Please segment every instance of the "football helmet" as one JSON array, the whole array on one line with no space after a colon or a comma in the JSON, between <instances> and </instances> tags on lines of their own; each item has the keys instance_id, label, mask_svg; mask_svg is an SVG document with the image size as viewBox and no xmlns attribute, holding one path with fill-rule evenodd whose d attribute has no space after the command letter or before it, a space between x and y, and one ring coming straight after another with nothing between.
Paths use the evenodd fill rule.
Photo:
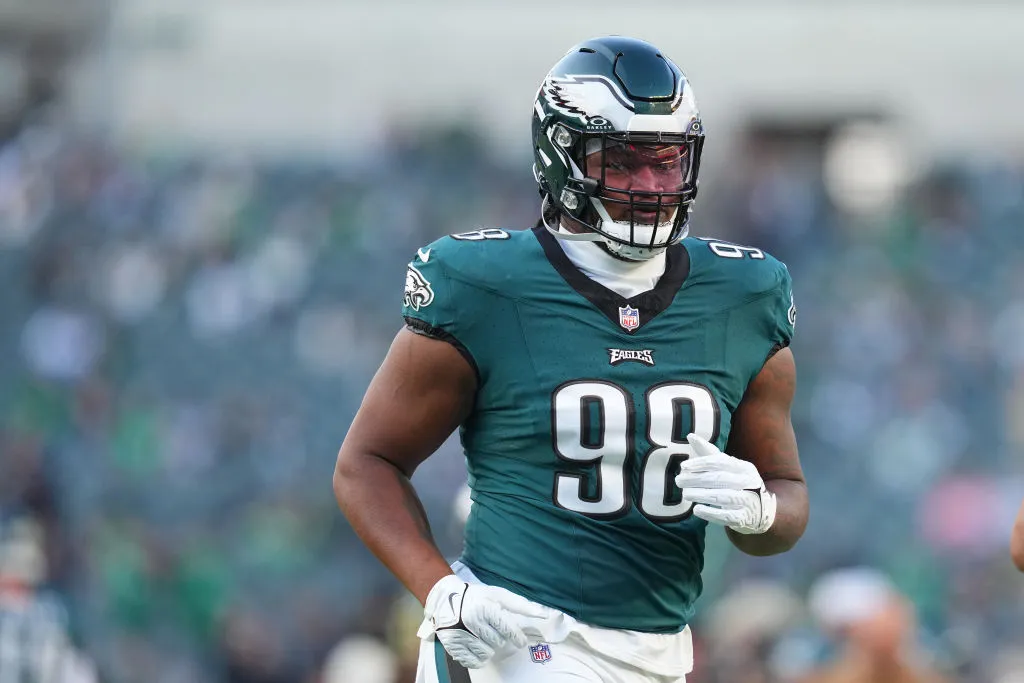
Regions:
<instances>
[{"instance_id":1,"label":"football helmet","mask_svg":"<svg viewBox=\"0 0 1024 683\"><path fill-rule=\"evenodd\" d=\"M697 180L705 132L689 82L680 69L654 46L641 40L616 35L587 40L573 47L547 74L535 98L533 123L534 173L543 199L542 210L544 225L560 239L600 241L615 257L644 261L685 237L691 208L697 193ZM625 179L643 164L672 180L655 191L634 189ZM550 209L571 217L580 227L571 233L549 223ZM622 171L609 177L608 168Z\"/></svg>"}]
</instances>

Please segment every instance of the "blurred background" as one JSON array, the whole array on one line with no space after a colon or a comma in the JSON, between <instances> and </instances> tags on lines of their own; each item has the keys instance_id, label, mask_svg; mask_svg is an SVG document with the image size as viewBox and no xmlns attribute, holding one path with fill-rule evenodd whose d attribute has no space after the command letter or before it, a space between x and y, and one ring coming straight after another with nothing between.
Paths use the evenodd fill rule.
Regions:
<instances>
[{"instance_id":1,"label":"blurred background","mask_svg":"<svg viewBox=\"0 0 1024 683\"><path fill-rule=\"evenodd\" d=\"M528 141L532 99L546 71L574 42L617 32L654 41L689 74L709 133L692 231L765 248L789 264L800 314L794 348L801 376L794 417L811 494L811 526L796 550L767 560L743 557L712 529L697 621L694 683L796 681L1024 682L1024 577L1012 570L1007 548L1010 524L1024 494L1024 126L1024 3L956 0L646 2L630 11L613 2L328 0L0 0L0 678L1 683L412 683L419 608L357 541L336 508L330 481L336 452L367 383L398 327L404 267L416 248L444 234L489 226L529 228L539 215ZM418 472L415 479L445 553L458 554L464 468L458 444L451 441Z\"/></svg>"}]
</instances>

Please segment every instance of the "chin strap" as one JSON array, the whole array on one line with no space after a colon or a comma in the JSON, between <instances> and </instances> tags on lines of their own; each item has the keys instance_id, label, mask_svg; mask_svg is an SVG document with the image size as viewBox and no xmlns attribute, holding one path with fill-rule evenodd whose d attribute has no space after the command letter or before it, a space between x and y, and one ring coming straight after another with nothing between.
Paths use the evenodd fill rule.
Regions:
<instances>
[{"instance_id":1,"label":"chin strap","mask_svg":"<svg viewBox=\"0 0 1024 683\"><path fill-rule=\"evenodd\" d=\"M548 232L558 239L577 242L597 242L607 250L609 254L617 258L628 261L646 261L665 251L668 246L679 243L688 233L688 226L685 226L678 237L666 245L654 247L646 247L621 244L589 229L579 233L574 233L564 230L559 226L552 226L547 220L548 207L550 206L550 195L545 194L542 201L541 221ZM598 199L593 199L602 222L609 222L615 225L622 225L628 227L628 224L612 221ZM674 222L674 216L673 221L659 226L655 230L667 227L671 230L671 226Z\"/></svg>"}]
</instances>

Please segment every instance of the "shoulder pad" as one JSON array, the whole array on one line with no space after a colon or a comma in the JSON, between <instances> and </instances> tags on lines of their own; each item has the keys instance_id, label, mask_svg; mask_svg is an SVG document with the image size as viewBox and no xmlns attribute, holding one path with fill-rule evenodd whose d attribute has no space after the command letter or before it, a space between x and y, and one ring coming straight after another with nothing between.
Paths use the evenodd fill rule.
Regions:
<instances>
[{"instance_id":1,"label":"shoulder pad","mask_svg":"<svg viewBox=\"0 0 1024 683\"><path fill-rule=\"evenodd\" d=\"M437 261L450 276L473 282L492 282L507 271L514 271L518 262L515 253L521 248L524 237L533 239L529 231L514 231L495 228L489 228L447 235L418 250L413 264L417 266Z\"/></svg>"},{"instance_id":2,"label":"shoulder pad","mask_svg":"<svg viewBox=\"0 0 1024 683\"><path fill-rule=\"evenodd\" d=\"M725 280L731 283L738 293L742 291L752 295L768 291L778 287L789 278L786 265L762 249L736 244L715 238L699 237L690 237L683 242L690 254L692 271L699 272L710 280Z\"/></svg>"}]
</instances>

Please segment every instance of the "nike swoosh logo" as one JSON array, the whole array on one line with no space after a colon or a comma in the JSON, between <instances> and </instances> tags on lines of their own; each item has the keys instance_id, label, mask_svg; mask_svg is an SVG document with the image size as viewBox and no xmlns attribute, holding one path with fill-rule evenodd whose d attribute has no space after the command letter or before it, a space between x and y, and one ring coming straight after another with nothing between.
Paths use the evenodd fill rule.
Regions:
<instances>
[{"instance_id":1,"label":"nike swoosh logo","mask_svg":"<svg viewBox=\"0 0 1024 683\"><path fill-rule=\"evenodd\" d=\"M421 249L418 249L417 254L420 259L425 263L428 262L431 250L429 248L425 250Z\"/></svg>"},{"instance_id":2,"label":"nike swoosh logo","mask_svg":"<svg viewBox=\"0 0 1024 683\"><path fill-rule=\"evenodd\" d=\"M448 602L449 600L450 607L454 615L455 610L454 605L454 598L458 596L460 594L456 593L451 593L448 597Z\"/></svg>"}]
</instances>

